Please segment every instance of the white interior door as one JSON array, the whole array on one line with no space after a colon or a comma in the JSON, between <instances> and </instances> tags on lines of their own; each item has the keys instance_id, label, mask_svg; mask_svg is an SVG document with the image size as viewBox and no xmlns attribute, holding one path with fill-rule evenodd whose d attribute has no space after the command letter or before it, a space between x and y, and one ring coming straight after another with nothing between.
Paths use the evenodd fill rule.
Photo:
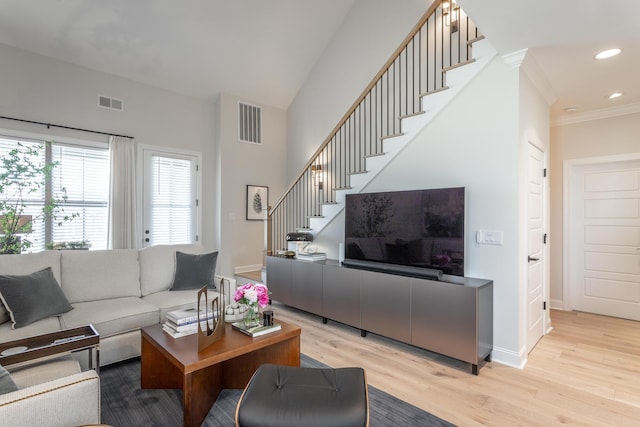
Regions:
<instances>
[{"instance_id":1,"label":"white interior door","mask_svg":"<svg viewBox=\"0 0 640 427\"><path fill-rule=\"evenodd\" d=\"M544 305L545 274L544 225L545 201L544 182L544 152L532 144L528 144L528 163L527 167L528 177L527 229L528 260L527 301L527 349L529 353L543 335L545 326L543 303Z\"/></svg>"},{"instance_id":2,"label":"white interior door","mask_svg":"<svg viewBox=\"0 0 640 427\"><path fill-rule=\"evenodd\" d=\"M571 202L570 270L570 280L573 308L577 310L636 320L640 320L640 160L623 161L577 166L573 168L571 180L572 187Z\"/></svg>"}]
</instances>

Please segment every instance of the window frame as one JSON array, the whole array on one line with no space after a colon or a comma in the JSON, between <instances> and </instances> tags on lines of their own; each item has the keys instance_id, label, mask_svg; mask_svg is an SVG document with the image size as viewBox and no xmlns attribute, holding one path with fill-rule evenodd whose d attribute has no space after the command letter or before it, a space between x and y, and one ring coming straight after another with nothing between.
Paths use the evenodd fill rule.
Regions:
<instances>
[{"instance_id":1,"label":"window frame","mask_svg":"<svg viewBox=\"0 0 640 427\"><path fill-rule=\"evenodd\" d=\"M108 153L109 147L108 141L100 141L96 139L82 139L70 137L53 132L47 133L43 133L4 128L0 128L0 137L34 143L43 143L52 142L56 145L62 145L84 148L105 149ZM45 251L47 245L53 237L52 227L52 223L45 223L44 240L42 249L36 247L36 252ZM50 153L45 153L47 162L51 162ZM109 210L109 200L107 200L107 215ZM50 188L51 182L50 180L46 187ZM105 231L108 235L108 227ZM29 252L35 252L30 248Z\"/></svg>"}]
</instances>

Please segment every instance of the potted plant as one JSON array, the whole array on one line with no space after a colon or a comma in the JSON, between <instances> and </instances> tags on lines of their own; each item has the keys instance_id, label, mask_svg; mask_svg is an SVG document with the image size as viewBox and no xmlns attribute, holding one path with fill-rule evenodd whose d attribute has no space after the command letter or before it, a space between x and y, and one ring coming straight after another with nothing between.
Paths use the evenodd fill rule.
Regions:
<instances>
[{"instance_id":1,"label":"potted plant","mask_svg":"<svg viewBox=\"0 0 640 427\"><path fill-rule=\"evenodd\" d=\"M20 235L31 233L34 221L50 217L59 225L80 215L76 213L66 215L61 207L67 199L66 191L63 187L60 195L46 197L45 202L38 214L34 215L27 214L28 205L25 199L45 192L47 182L58 163L44 163L42 153L45 148L45 144L27 145L19 142L16 147L0 158L0 254L20 253L32 246L32 242Z\"/></svg>"},{"instance_id":2,"label":"potted plant","mask_svg":"<svg viewBox=\"0 0 640 427\"><path fill-rule=\"evenodd\" d=\"M45 246L47 250L87 250L92 246L89 242L85 240L80 241L67 241L48 243Z\"/></svg>"}]
</instances>

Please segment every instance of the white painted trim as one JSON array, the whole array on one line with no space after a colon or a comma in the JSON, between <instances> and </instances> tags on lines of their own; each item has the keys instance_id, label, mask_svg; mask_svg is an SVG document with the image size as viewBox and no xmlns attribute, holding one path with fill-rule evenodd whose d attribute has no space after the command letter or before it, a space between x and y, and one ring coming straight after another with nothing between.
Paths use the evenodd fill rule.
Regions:
<instances>
[{"instance_id":1,"label":"white painted trim","mask_svg":"<svg viewBox=\"0 0 640 427\"><path fill-rule=\"evenodd\" d=\"M494 346L492 352L491 361L502 364L508 366L520 369L524 368L527 362L527 358L526 347L521 348L519 352L516 352L499 347Z\"/></svg>"},{"instance_id":2,"label":"white painted trim","mask_svg":"<svg viewBox=\"0 0 640 427\"><path fill-rule=\"evenodd\" d=\"M514 68L519 68L524 60L528 50L527 48L521 50L509 53L501 56L505 63L510 66Z\"/></svg>"},{"instance_id":3,"label":"white painted trim","mask_svg":"<svg viewBox=\"0 0 640 427\"><path fill-rule=\"evenodd\" d=\"M640 102L637 102L613 107L584 112L556 118L551 120L551 126L561 126L595 120L630 114L640 113Z\"/></svg>"},{"instance_id":4,"label":"white painted trim","mask_svg":"<svg viewBox=\"0 0 640 427\"><path fill-rule=\"evenodd\" d=\"M571 222L573 216L571 211L572 207L571 201L573 189L572 182L572 178L575 168L580 166L640 160L640 152L615 155L563 160L563 265L563 273L562 286L563 292L562 305L561 309L568 311L573 310L573 295L571 283L571 260L570 256L571 250L571 227L568 226Z\"/></svg>"},{"instance_id":5,"label":"white painted trim","mask_svg":"<svg viewBox=\"0 0 640 427\"><path fill-rule=\"evenodd\" d=\"M563 301L562 299L558 300L559 299L551 299L549 302L550 308L553 309L560 310L564 310L563 305Z\"/></svg>"},{"instance_id":6,"label":"white painted trim","mask_svg":"<svg viewBox=\"0 0 640 427\"><path fill-rule=\"evenodd\" d=\"M202 213L203 199L202 195L203 181L203 156L202 152L180 148L150 145L151 144L138 144L136 148L136 166L137 216L137 221L140 226L140 232L143 233L144 223L144 205L145 201L144 186L144 157L145 151L149 151L171 155L194 157L197 159L198 168L196 172L196 197L199 202L196 208L196 233L199 238L197 243L202 243L202 236L203 232L202 221ZM143 236L137 236L137 243L140 247L144 247Z\"/></svg>"},{"instance_id":7,"label":"white painted trim","mask_svg":"<svg viewBox=\"0 0 640 427\"><path fill-rule=\"evenodd\" d=\"M238 266L234 267L234 274L238 274L247 272L260 271L261 271L263 267L262 264L256 264L252 265Z\"/></svg>"}]
</instances>

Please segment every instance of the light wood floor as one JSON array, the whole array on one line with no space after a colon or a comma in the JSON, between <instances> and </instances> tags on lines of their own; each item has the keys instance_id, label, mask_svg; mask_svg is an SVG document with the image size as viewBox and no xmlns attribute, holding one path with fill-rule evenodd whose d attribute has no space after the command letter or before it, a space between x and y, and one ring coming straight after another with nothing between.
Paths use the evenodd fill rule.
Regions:
<instances>
[{"instance_id":1,"label":"light wood floor","mask_svg":"<svg viewBox=\"0 0 640 427\"><path fill-rule=\"evenodd\" d=\"M333 367L364 366L370 384L431 413L460 426L547 426L556 425L623 426L640 426L640 323L584 313L552 311L552 332L545 336L531 353L524 369L512 368L493 362L481 368L479 377L472 375L467 364L370 334L365 339L360 336L359 330L333 322L323 325L319 317L275 303L273 307L276 317L302 326L301 348L302 352Z\"/></svg>"}]
</instances>

